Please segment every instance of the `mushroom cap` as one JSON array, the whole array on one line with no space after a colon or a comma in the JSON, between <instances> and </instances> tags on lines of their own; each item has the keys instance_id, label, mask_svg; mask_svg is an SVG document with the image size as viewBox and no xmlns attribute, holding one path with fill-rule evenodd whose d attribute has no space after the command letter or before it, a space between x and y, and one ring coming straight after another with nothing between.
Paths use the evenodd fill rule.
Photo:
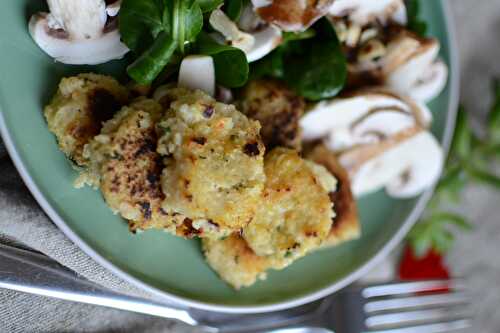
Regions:
<instances>
[{"instance_id":1,"label":"mushroom cap","mask_svg":"<svg viewBox=\"0 0 500 333\"><path fill-rule=\"evenodd\" d=\"M73 0L69 1L65 0L47 0L50 11L51 20L57 22L57 27L63 30L75 39L91 39L98 38L102 33L107 19L106 8L106 4L105 0Z\"/></svg>"},{"instance_id":2,"label":"mushroom cap","mask_svg":"<svg viewBox=\"0 0 500 333\"><path fill-rule=\"evenodd\" d=\"M371 193L385 187L388 195L397 198L410 198L417 195L434 184L439 178L444 162L444 154L436 139L428 132L419 128L412 128L399 134L380 144L355 148L340 155L340 163L348 170L351 181L353 194L357 197Z\"/></svg>"},{"instance_id":3,"label":"mushroom cap","mask_svg":"<svg viewBox=\"0 0 500 333\"><path fill-rule=\"evenodd\" d=\"M432 100L439 95L446 86L448 79L448 68L446 64L440 60L430 65L422 74L422 75L415 84L411 87L407 93L409 96L416 100L424 102L428 102Z\"/></svg>"},{"instance_id":4,"label":"mushroom cap","mask_svg":"<svg viewBox=\"0 0 500 333\"><path fill-rule=\"evenodd\" d=\"M340 98L320 102L314 105L299 121L303 131L303 136L306 141L310 141L328 137L326 144L335 151L339 151L363 143L373 142L380 133L386 136L391 136L397 131L410 127L419 126L424 128L428 126L432 118L430 111L425 105L400 96L384 88L372 88L358 91ZM389 119L394 122L389 126L384 122ZM374 131L374 126L379 126L378 131Z\"/></svg>"},{"instance_id":5,"label":"mushroom cap","mask_svg":"<svg viewBox=\"0 0 500 333\"><path fill-rule=\"evenodd\" d=\"M281 44L282 40L282 34L280 29L273 25L269 25L269 26L262 30L256 32L252 34L255 39L254 44L251 49L246 52L248 62L256 61L262 58L268 54Z\"/></svg>"},{"instance_id":6,"label":"mushroom cap","mask_svg":"<svg viewBox=\"0 0 500 333\"><path fill-rule=\"evenodd\" d=\"M214 97L215 89L215 69L212 57L203 55L191 55L184 58L181 63L179 71L178 83L179 87L187 88L192 90L199 89Z\"/></svg>"},{"instance_id":7,"label":"mushroom cap","mask_svg":"<svg viewBox=\"0 0 500 333\"><path fill-rule=\"evenodd\" d=\"M390 181L402 173L402 171L409 166L401 157L405 150L399 150L398 147L421 130L417 128L413 128L387 140L382 143L356 147L339 155L339 162L348 172L351 183L351 187L353 194L357 197L376 191L383 187Z\"/></svg>"},{"instance_id":8,"label":"mushroom cap","mask_svg":"<svg viewBox=\"0 0 500 333\"><path fill-rule=\"evenodd\" d=\"M405 199L416 196L437 182L441 174L444 163L444 154L436 138L428 132L422 132L405 142L401 149L406 149L405 153L410 164L406 169L396 177L391 180L386 187L387 193L392 197Z\"/></svg>"},{"instance_id":9,"label":"mushroom cap","mask_svg":"<svg viewBox=\"0 0 500 333\"><path fill-rule=\"evenodd\" d=\"M399 92L406 93L410 91L413 87L433 64L435 62L440 50L440 43L435 39L418 39L411 36L403 36L390 42L388 46L388 54L383 61L383 70L386 76L386 85Z\"/></svg>"},{"instance_id":10,"label":"mushroom cap","mask_svg":"<svg viewBox=\"0 0 500 333\"><path fill-rule=\"evenodd\" d=\"M120 40L120 35L117 29L102 34L99 38L78 40L70 38L67 33L50 29L48 23L48 13L39 13L31 17L29 25L29 30L32 37L39 47L58 62L75 65L81 65L85 64L92 65L104 63L114 59L121 59L129 50Z\"/></svg>"},{"instance_id":11,"label":"mushroom cap","mask_svg":"<svg viewBox=\"0 0 500 333\"><path fill-rule=\"evenodd\" d=\"M106 7L106 12L108 16L113 17L117 16L121 7L122 0L117 0L113 2Z\"/></svg>"},{"instance_id":12,"label":"mushroom cap","mask_svg":"<svg viewBox=\"0 0 500 333\"><path fill-rule=\"evenodd\" d=\"M336 0L330 8L329 12L331 16L339 17L348 16L350 21L363 26L375 20L382 22L384 24L390 21L392 21L401 25L406 25L407 22L406 7L403 0Z\"/></svg>"},{"instance_id":13,"label":"mushroom cap","mask_svg":"<svg viewBox=\"0 0 500 333\"><path fill-rule=\"evenodd\" d=\"M304 0L300 1L294 0L273 0L269 1L257 0L252 0L252 1L257 13L263 20L276 25L285 31L301 31L305 30L327 13L334 0Z\"/></svg>"},{"instance_id":14,"label":"mushroom cap","mask_svg":"<svg viewBox=\"0 0 500 333\"><path fill-rule=\"evenodd\" d=\"M235 23L229 19L223 11L217 9L212 12L209 19L211 26L220 33L213 33L211 34L214 39L220 43L224 43L229 42L231 46L238 48L245 52L248 62L252 62L262 58L276 48L282 41L282 35L280 29L273 25L268 25L264 28L251 32L242 32Z\"/></svg>"},{"instance_id":15,"label":"mushroom cap","mask_svg":"<svg viewBox=\"0 0 500 333\"><path fill-rule=\"evenodd\" d=\"M240 31L237 25L220 9L215 9L211 14L209 20L211 26L217 31L221 33L231 46L238 48L242 50L246 53L252 48L255 42L255 38L251 35L245 32Z\"/></svg>"}]
</instances>

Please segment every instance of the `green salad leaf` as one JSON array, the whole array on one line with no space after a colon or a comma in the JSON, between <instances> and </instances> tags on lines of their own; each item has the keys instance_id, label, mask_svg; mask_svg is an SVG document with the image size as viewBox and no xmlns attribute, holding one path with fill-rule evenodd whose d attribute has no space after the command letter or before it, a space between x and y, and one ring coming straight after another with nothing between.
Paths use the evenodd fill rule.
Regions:
<instances>
[{"instance_id":1,"label":"green salad leaf","mask_svg":"<svg viewBox=\"0 0 500 333\"><path fill-rule=\"evenodd\" d=\"M427 23L420 18L420 4L419 0L407 0L405 1L407 13L407 28L421 36L425 36L427 32Z\"/></svg>"},{"instance_id":2,"label":"green salad leaf","mask_svg":"<svg viewBox=\"0 0 500 333\"><path fill-rule=\"evenodd\" d=\"M290 52L285 53L284 62L284 78L291 88L299 94L307 99L315 101L336 96L341 91L345 84L347 77L347 63L334 29L328 20L322 19L314 26L317 32L316 37L299 40L289 41Z\"/></svg>"},{"instance_id":3,"label":"green salad leaf","mask_svg":"<svg viewBox=\"0 0 500 333\"><path fill-rule=\"evenodd\" d=\"M203 13L210 12L216 9L225 2L223 1L225 0L199 0L197 1Z\"/></svg>"},{"instance_id":4,"label":"green salad leaf","mask_svg":"<svg viewBox=\"0 0 500 333\"><path fill-rule=\"evenodd\" d=\"M203 25L203 16L202 11L196 0L173 0L166 2L167 6L166 6L172 14L172 38L177 41L180 51L184 54L184 49L187 42L193 42L202 29Z\"/></svg>"},{"instance_id":5,"label":"green salad leaf","mask_svg":"<svg viewBox=\"0 0 500 333\"><path fill-rule=\"evenodd\" d=\"M282 79L301 96L314 101L336 96L344 87L347 77L347 62L334 29L328 19L322 19L311 28L303 32L295 33L284 32L283 37L283 42L278 48L262 59L251 64L251 78L270 77Z\"/></svg>"},{"instance_id":6,"label":"green salad leaf","mask_svg":"<svg viewBox=\"0 0 500 333\"><path fill-rule=\"evenodd\" d=\"M167 33L162 32L157 38L151 47L147 50L129 66L127 68L127 74L140 84L150 84L162 71L165 66L169 63L170 59L177 47L177 42L170 37Z\"/></svg>"},{"instance_id":7,"label":"green salad leaf","mask_svg":"<svg viewBox=\"0 0 500 333\"><path fill-rule=\"evenodd\" d=\"M224 3L223 9L227 16L233 21L237 21L240 17L244 7L250 1L248 0L225 0Z\"/></svg>"},{"instance_id":8,"label":"green salad leaf","mask_svg":"<svg viewBox=\"0 0 500 333\"><path fill-rule=\"evenodd\" d=\"M257 61L250 64L250 79L253 80L258 79L264 77L269 77L282 79L284 75L284 63L283 59L284 55L284 48L280 47L269 54L265 57Z\"/></svg>"},{"instance_id":9,"label":"green salad leaf","mask_svg":"<svg viewBox=\"0 0 500 333\"><path fill-rule=\"evenodd\" d=\"M128 73L134 80L142 84L150 84L162 71L165 66L170 63L173 55L177 52L184 54L186 50L186 46L195 41L197 36L203 28L203 15L202 10L197 0L124 0L121 5L119 27L123 41L137 56L137 60L128 67ZM214 5L213 1L206 1L202 4L207 8Z\"/></svg>"},{"instance_id":10,"label":"green salad leaf","mask_svg":"<svg viewBox=\"0 0 500 333\"><path fill-rule=\"evenodd\" d=\"M249 73L249 67L245 53L241 50L227 45L223 45L218 43L205 33L201 33L197 39L196 48L197 53L200 54L212 56L214 63L217 82L225 87L234 88L243 86L247 81Z\"/></svg>"},{"instance_id":11,"label":"green salad leaf","mask_svg":"<svg viewBox=\"0 0 500 333\"><path fill-rule=\"evenodd\" d=\"M169 20L170 16L168 12L164 13L163 1L143 0L124 0L121 6L119 20L119 27L122 41L133 51L140 52L148 48L161 31L169 33L171 28Z\"/></svg>"}]
</instances>

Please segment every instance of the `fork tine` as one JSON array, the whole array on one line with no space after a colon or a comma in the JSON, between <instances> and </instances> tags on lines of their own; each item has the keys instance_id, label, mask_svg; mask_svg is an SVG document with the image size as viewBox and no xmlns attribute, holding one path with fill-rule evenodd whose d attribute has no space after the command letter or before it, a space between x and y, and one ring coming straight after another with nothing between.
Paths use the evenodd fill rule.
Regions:
<instances>
[{"instance_id":1,"label":"fork tine","mask_svg":"<svg viewBox=\"0 0 500 333\"><path fill-rule=\"evenodd\" d=\"M464 318L466 315L464 310L449 308L437 308L439 309L434 309L389 313L377 315L369 317L365 320L365 324L368 328L387 327L397 327L428 323L439 321L443 321L460 318Z\"/></svg>"},{"instance_id":2,"label":"fork tine","mask_svg":"<svg viewBox=\"0 0 500 333\"><path fill-rule=\"evenodd\" d=\"M364 311L368 314L376 312L401 309L402 310L412 308L440 306L462 304L467 303L468 298L465 293L461 292L455 293L446 293L434 295L411 296L369 301L364 306Z\"/></svg>"},{"instance_id":3,"label":"fork tine","mask_svg":"<svg viewBox=\"0 0 500 333\"><path fill-rule=\"evenodd\" d=\"M415 326L402 328L392 329L376 330L367 331L370 333L443 333L466 329L471 326L471 319L456 319L451 321L435 323Z\"/></svg>"},{"instance_id":4,"label":"fork tine","mask_svg":"<svg viewBox=\"0 0 500 333\"><path fill-rule=\"evenodd\" d=\"M451 280L434 280L426 281L404 282L381 285L371 286L364 288L361 293L363 297L368 298L385 296L389 296L414 293L428 291L450 289L458 290L460 289L464 289L464 284L462 280L456 279Z\"/></svg>"}]
</instances>

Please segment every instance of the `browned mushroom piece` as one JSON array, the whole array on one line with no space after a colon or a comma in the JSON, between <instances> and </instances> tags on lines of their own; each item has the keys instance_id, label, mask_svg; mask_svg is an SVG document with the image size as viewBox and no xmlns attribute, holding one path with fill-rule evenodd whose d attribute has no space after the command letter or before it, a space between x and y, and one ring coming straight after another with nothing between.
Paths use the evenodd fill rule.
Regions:
<instances>
[{"instance_id":1,"label":"browned mushroom piece","mask_svg":"<svg viewBox=\"0 0 500 333\"><path fill-rule=\"evenodd\" d=\"M324 166L337 180L337 191L330 193L330 197L334 205L336 216L332 219L333 221L329 236L323 244L323 248L337 245L344 242L358 238L361 232L361 227L359 221L356 202L353 196L350 186L350 182L347 171L341 166L333 152L329 151L324 145L318 144L306 153L306 157L314 162Z\"/></svg>"},{"instance_id":2,"label":"browned mushroom piece","mask_svg":"<svg viewBox=\"0 0 500 333\"><path fill-rule=\"evenodd\" d=\"M282 83L276 80L263 79L250 82L243 91L240 100L240 110L250 118L257 120L261 123L261 136L268 151L277 146L281 146L299 150L301 149L301 131L299 125L299 120L304 113L305 103L302 97L298 96L289 89Z\"/></svg>"},{"instance_id":3,"label":"browned mushroom piece","mask_svg":"<svg viewBox=\"0 0 500 333\"><path fill-rule=\"evenodd\" d=\"M305 1L289 0L257 1L252 0L253 3L256 8L256 12L263 20L276 25L285 31L302 31L306 29L319 19L328 13L329 8L333 4L334 0L303 0Z\"/></svg>"}]
</instances>

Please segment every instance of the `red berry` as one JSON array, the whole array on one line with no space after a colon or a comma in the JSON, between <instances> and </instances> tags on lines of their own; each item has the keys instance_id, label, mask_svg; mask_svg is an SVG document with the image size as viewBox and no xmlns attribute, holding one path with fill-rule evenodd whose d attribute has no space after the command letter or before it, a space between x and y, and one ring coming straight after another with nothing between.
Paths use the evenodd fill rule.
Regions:
<instances>
[{"instance_id":1,"label":"red berry","mask_svg":"<svg viewBox=\"0 0 500 333\"><path fill-rule=\"evenodd\" d=\"M406 246L399 267L399 278L402 280L436 279L448 279L450 276L449 271L445 264L441 255L436 250L430 250L424 257L417 257L410 246Z\"/></svg>"}]
</instances>

